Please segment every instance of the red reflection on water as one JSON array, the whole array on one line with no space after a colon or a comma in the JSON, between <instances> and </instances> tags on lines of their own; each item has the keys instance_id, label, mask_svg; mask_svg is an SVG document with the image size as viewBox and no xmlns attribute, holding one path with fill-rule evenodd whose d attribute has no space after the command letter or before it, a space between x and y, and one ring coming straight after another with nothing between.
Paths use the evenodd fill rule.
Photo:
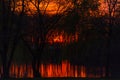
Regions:
<instances>
[{"instance_id":1,"label":"red reflection on water","mask_svg":"<svg viewBox=\"0 0 120 80\"><path fill-rule=\"evenodd\" d=\"M12 77L19 78L17 77L21 78L26 77L32 78L33 76L32 66L30 65L25 65L27 64L20 65L12 64L12 66L10 68L10 77Z\"/></svg>"},{"instance_id":2,"label":"red reflection on water","mask_svg":"<svg viewBox=\"0 0 120 80\"><path fill-rule=\"evenodd\" d=\"M68 61L62 61L62 63L60 64L41 64L39 68L39 72L40 72L42 77L93 77L95 78L100 77L104 77L105 75L105 68L92 68L88 69L84 66L80 66L74 65L75 66L71 65ZM32 65L28 64L19 65L13 64L12 65L10 68L10 77L21 78L25 77L32 78L33 78L33 74ZM1 78L1 74L4 72L2 71L3 69L1 66L0 68L0 76Z\"/></svg>"}]
</instances>

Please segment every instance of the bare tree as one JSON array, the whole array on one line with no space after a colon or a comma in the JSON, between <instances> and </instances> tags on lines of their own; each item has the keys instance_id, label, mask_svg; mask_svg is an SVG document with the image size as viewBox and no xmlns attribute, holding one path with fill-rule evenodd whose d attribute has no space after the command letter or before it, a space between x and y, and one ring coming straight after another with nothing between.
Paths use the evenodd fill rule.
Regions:
<instances>
[{"instance_id":1,"label":"bare tree","mask_svg":"<svg viewBox=\"0 0 120 80\"><path fill-rule=\"evenodd\" d=\"M0 32L1 36L0 35L1 39L1 42L0 40L1 44L0 47L1 45L1 50L0 55L1 53L1 59L3 67L3 77L8 77L9 75L9 68L10 66L8 64L9 58L7 58L8 54L9 44L10 44L11 38L12 37L10 31L11 33L11 23L13 22L9 21L13 18L10 16L12 16L10 7L11 5L10 6L11 0L9 1L1 0L1 6L2 4L1 8L1 12L2 12L0 16L1 16L1 34ZM12 53L14 51L10 52ZM13 54L9 54L11 55Z\"/></svg>"},{"instance_id":2,"label":"bare tree","mask_svg":"<svg viewBox=\"0 0 120 80\"><path fill-rule=\"evenodd\" d=\"M32 63L33 73L34 77L40 77L41 75L39 71L39 66L41 62L41 55L44 51L44 49L46 45L47 44L48 44L47 40L47 36L51 34L52 33L51 30L56 29L56 24L60 21L68 6L65 7L65 6L60 5L61 1L62 0L58 1L57 0L52 3L55 4L57 8L54 12L53 10L54 14L50 14L48 9L50 4L51 4L52 1L50 0L42 0L44 1L36 0L29 0L28 2L32 5L33 5L36 11L34 11L35 13L31 16L33 16L32 21L36 21L35 22L36 25L31 26L34 27L31 29L33 29L31 33L27 33L27 35L22 37L22 39L24 43L28 48L32 56ZM27 36L31 36L31 40L27 40L26 38ZM29 8L28 11L32 12ZM67 3L70 1L66 2Z\"/></svg>"},{"instance_id":3,"label":"bare tree","mask_svg":"<svg viewBox=\"0 0 120 80\"><path fill-rule=\"evenodd\" d=\"M9 76L9 71L12 61L14 54L14 52L16 48L18 41L19 43L20 36L21 26L21 22L24 11L24 7L23 5L22 10L20 14L20 18L18 19L15 18L19 15L17 15L15 14L16 0L2 0L0 1L1 5L1 12L0 16L1 18L0 22L1 20L0 27L0 39L1 37L0 44L0 48L1 46L0 53L1 59L3 67L3 74L2 74L4 78L8 78ZM23 4L22 5L24 4L24 0L22 0Z\"/></svg>"},{"instance_id":4,"label":"bare tree","mask_svg":"<svg viewBox=\"0 0 120 80\"><path fill-rule=\"evenodd\" d=\"M115 12L118 0L106 0L106 1L108 5L108 30L109 28L108 33L108 37L107 46L106 59L106 68L105 66L106 74L105 76L107 77L111 77L109 76L110 72L110 63L111 49L111 41L112 35L113 31L112 33L114 19L113 19L115 16Z\"/></svg>"}]
</instances>

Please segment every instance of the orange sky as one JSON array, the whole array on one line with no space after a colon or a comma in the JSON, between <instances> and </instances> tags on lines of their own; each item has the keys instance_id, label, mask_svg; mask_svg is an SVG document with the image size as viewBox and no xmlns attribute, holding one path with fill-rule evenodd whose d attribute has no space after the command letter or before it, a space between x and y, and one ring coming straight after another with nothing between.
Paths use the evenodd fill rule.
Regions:
<instances>
[{"instance_id":1,"label":"orange sky","mask_svg":"<svg viewBox=\"0 0 120 80\"><path fill-rule=\"evenodd\" d=\"M66 1L61 0L63 1L59 0L51 0L53 1L49 0L44 1L46 0L43 1L45 2L41 2L39 6L41 10L42 13L53 15L51 14L63 13L61 12L66 11L64 10L71 7L71 5L70 1L66 0ZM26 0L25 3L25 9L26 13L31 15L36 13L37 11L36 7L34 7L38 5L34 5L35 3L35 1L34 0L31 2L28 0ZM100 0L101 6L98 8L102 11L100 12L104 12L107 11L107 5L106 7L107 4L103 1L105 0ZM22 7L21 9L22 2L20 1L19 0L16 4L15 12L16 11L17 12L21 11Z\"/></svg>"},{"instance_id":2,"label":"orange sky","mask_svg":"<svg viewBox=\"0 0 120 80\"><path fill-rule=\"evenodd\" d=\"M107 2L106 4L105 0L100 0L100 4L101 4L99 8L99 10L103 13L107 13L108 11Z\"/></svg>"},{"instance_id":3,"label":"orange sky","mask_svg":"<svg viewBox=\"0 0 120 80\"><path fill-rule=\"evenodd\" d=\"M71 6L67 3L70 1L67 1L61 2L61 0L51 0L53 1L48 0L46 1L44 0L44 2L41 2L39 6L39 8L40 8L42 13L47 14L52 14L50 15L54 14L61 13L64 11L65 11L66 8ZM37 8L35 7L38 5L36 5L34 0L31 2L28 0L26 0L25 3L25 10L27 14L33 14L37 12ZM20 12L22 9L22 1L21 0L17 2L16 5L15 11L18 12Z\"/></svg>"}]
</instances>

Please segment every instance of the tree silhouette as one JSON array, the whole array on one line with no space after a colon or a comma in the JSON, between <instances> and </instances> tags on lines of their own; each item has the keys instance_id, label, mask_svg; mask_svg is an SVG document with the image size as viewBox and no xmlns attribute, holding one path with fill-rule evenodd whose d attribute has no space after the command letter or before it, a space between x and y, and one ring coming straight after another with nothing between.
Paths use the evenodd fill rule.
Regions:
<instances>
[{"instance_id":1,"label":"tree silhouette","mask_svg":"<svg viewBox=\"0 0 120 80\"><path fill-rule=\"evenodd\" d=\"M14 3L14 0L4 1L6 0L2 0L0 1L1 5L0 3L1 8L1 12L0 16L1 18L0 23L1 21L0 26L0 38L1 36L0 45L1 49L0 50L1 59L3 67L3 76L1 76L5 78L9 77L9 69L11 65L14 53L16 46L19 41L20 29L21 31L20 27L22 27L17 25L20 25L15 22L17 19L15 18L16 16L14 13L15 9L14 4L12 6L11 3ZM21 12L21 16L23 13L24 12ZM18 23L20 22L19 20Z\"/></svg>"},{"instance_id":2,"label":"tree silhouette","mask_svg":"<svg viewBox=\"0 0 120 80\"><path fill-rule=\"evenodd\" d=\"M59 21L62 17L65 11L63 9L67 8L66 7L62 9L61 10L61 5L58 5L58 9L57 9L55 14L53 15L48 14L47 11L47 7L48 7L50 2L48 0L47 2L38 0L36 1L32 0L28 1L35 7L36 11L36 13L31 16L32 17L33 25L34 23L36 24L32 26L32 30L33 29L31 33L28 32L27 35L24 36L23 34L22 39L24 43L28 48L32 56L32 65L33 73L34 77L39 77L41 76L39 72L39 66L41 62L41 54L43 54L45 46L48 44L47 37L47 36L51 35L52 32L50 31L56 29L56 26L55 26ZM29 39L26 39L26 37L30 37L32 39L27 40ZM62 11L62 16L60 13L59 15L60 11ZM44 7L40 7L41 4Z\"/></svg>"},{"instance_id":3,"label":"tree silhouette","mask_svg":"<svg viewBox=\"0 0 120 80\"><path fill-rule=\"evenodd\" d=\"M110 62L111 50L110 52L111 48L111 41L112 35L113 31L112 33L114 18L113 20L115 13L116 7L118 0L106 0L108 5L108 28L109 26L108 30L109 28L108 32L108 36L107 47L106 60L106 77L111 77L109 75L110 71L108 70L110 70L109 65L110 67Z\"/></svg>"}]
</instances>

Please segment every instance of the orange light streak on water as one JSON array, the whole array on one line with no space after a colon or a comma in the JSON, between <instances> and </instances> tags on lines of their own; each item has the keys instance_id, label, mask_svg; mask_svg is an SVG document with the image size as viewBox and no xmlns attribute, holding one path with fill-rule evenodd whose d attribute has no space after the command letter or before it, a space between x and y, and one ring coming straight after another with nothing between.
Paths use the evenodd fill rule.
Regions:
<instances>
[{"instance_id":1,"label":"orange light streak on water","mask_svg":"<svg viewBox=\"0 0 120 80\"><path fill-rule=\"evenodd\" d=\"M86 77L85 68L83 65L81 68L81 77Z\"/></svg>"}]
</instances>

